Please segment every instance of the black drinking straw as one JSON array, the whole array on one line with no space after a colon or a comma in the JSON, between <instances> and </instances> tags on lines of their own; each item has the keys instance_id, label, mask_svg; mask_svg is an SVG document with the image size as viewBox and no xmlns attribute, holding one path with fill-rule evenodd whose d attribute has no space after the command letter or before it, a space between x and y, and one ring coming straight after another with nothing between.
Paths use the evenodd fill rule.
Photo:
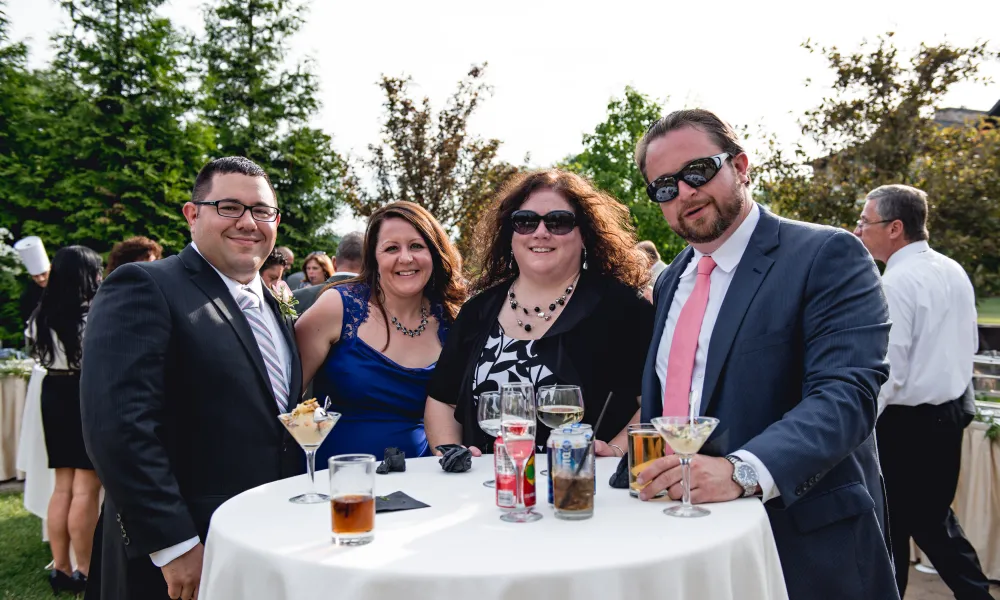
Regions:
<instances>
[{"instance_id":1,"label":"black drinking straw","mask_svg":"<svg viewBox=\"0 0 1000 600\"><path fill-rule=\"evenodd\" d=\"M596 439L596 435L612 397L614 391L610 391L607 397L601 412L594 427L593 434L588 442L584 458L577 467L574 478L579 476L585 464L591 448ZM571 490L571 485L564 495L560 504L565 504L569 498ZM550 473L552 472L552 465L549 465ZM596 471L596 458L594 467Z\"/></svg>"}]
</instances>

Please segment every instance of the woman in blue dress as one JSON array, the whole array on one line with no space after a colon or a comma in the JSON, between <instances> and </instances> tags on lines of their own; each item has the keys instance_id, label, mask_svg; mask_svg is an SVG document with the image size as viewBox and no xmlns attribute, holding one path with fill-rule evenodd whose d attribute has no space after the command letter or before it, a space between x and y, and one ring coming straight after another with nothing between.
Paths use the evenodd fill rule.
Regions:
<instances>
[{"instance_id":1,"label":"woman in blue dress","mask_svg":"<svg viewBox=\"0 0 1000 600\"><path fill-rule=\"evenodd\" d=\"M314 394L321 402L329 395L330 409L343 415L317 453L317 464L324 465L330 456L348 453L370 453L381 459L387 447L401 448L407 458L430 454L422 420L428 385L449 328L467 294L461 274L461 258L441 226L427 210L411 202L396 202L379 209L370 217L365 237L362 270L358 277L336 285L323 292L314 305L298 319L295 330L303 367L303 381L314 380Z\"/></svg>"}]
</instances>

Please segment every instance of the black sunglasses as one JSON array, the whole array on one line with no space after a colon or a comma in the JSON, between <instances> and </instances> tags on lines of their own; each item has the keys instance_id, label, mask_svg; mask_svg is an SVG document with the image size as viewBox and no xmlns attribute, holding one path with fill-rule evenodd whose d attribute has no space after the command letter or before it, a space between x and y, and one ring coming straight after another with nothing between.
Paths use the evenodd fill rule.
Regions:
<instances>
[{"instance_id":1,"label":"black sunglasses","mask_svg":"<svg viewBox=\"0 0 1000 600\"><path fill-rule=\"evenodd\" d=\"M511 219L514 231L522 235L529 235L535 232L541 222L544 222L548 232L554 235L565 235L571 232L576 226L575 214L567 210L554 210L544 215L528 210L519 210L512 213Z\"/></svg>"},{"instance_id":2,"label":"black sunglasses","mask_svg":"<svg viewBox=\"0 0 1000 600\"><path fill-rule=\"evenodd\" d=\"M730 157L729 153L724 152L716 155L691 161L676 173L662 176L649 183L646 188L647 194L652 201L660 203L668 202L676 198L679 194L678 181L683 181L688 185L694 188L700 187L706 184L716 176L725 160Z\"/></svg>"}]
</instances>

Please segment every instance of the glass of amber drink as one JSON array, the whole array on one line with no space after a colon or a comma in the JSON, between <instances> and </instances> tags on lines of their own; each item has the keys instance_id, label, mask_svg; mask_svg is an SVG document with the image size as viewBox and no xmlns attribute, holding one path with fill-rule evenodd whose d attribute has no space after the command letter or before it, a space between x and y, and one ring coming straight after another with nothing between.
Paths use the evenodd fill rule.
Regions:
<instances>
[{"instance_id":1,"label":"glass of amber drink","mask_svg":"<svg viewBox=\"0 0 1000 600\"><path fill-rule=\"evenodd\" d=\"M375 456L368 454L350 454L335 456L329 459L330 496L332 524L332 537L335 544L353 546L370 543L374 538L375 504L374 490L376 461Z\"/></svg>"},{"instance_id":2,"label":"glass of amber drink","mask_svg":"<svg viewBox=\"0 0 1000 600\"><path fill-rule=\"evenodd\" d=\"M666 442L652 423L637 423L627 425L628 448L629 494L634 497L638 497L640 491L645 485L638 484L636 480L638 475L649 466L652 461L665 456L666 452ZM663 490L655 497L661 497L667 495L667 490Z\"/></svg>"}]
</instances>

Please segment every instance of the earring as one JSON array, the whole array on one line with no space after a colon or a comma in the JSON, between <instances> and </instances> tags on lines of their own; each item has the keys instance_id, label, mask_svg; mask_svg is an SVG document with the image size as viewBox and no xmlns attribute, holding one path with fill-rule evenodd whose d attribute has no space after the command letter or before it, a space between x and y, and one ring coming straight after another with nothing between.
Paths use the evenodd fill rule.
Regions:
<instances>
[{"instance_id":1,"label":"earring","mask_svg":"<svg viewBox=\"0 0 1000 600\"><path fill-rule=\"evenodd\" d=\"M514 271L516 265L515 263L513 250L511 248L508 264L508 270Z\"/></svg>"},{"instance_id":2,"label":"earring","mask_svg":"<svg viewBox=\"0 0 1000 600\"><path fill-rule=\"evenodd\" d=\"M587 255L587 251L585 245L583 248L583 256L582 267L584 270L588 270Z\"/></svg>"}]
</instances>

